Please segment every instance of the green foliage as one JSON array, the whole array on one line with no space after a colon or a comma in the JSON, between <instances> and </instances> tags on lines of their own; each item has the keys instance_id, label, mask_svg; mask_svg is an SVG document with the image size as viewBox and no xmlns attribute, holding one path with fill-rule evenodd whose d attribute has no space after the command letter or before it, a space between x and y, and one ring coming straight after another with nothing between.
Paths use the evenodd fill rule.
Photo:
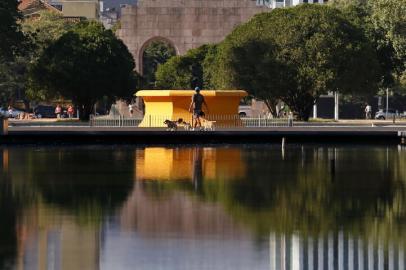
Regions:
<instances>
[{"instance_id":1,"label":"green foliage","mask_svg":"<svg viewBox=\"0 0 406 270\"><path fill-rule=\"evenodd\" d=\"M31 38L31 42L34 46L36 55L39 55L48 45L56 40L73 27L77 23L73 22L69 22L64 19L62 15L57 14L53 12L45 11L39 12L39 17L33 20L26 20L22 22L22 29L25 34Z\"/></svg>"},{"instance_id":2,"label":"green foliage","mask_svg":"<svg viewBox=\"0 0 406 270\"><path fill-rule=\"evenodd\" d=\"M155 41L148 46L144 52L143 57L143 74L145 86L152 89L155 88L155 81L156 83L155 73L160 65L164 64L166 62L172 57L176 55L174 48L168 44L164 42L159 41Z\"/></svg>"},{"instance_id":3,"label":"green foliage","mask_svg":"<svg viewBox=\"0 0 406 270\"><path fill-rule=\"evenodd\" d=\"M21 22L22 30L26 38L30 45L22 45L22 47L25 51L24 54L18 56L13 59L8 59L8 61L0 61L0 76L1 80L0 87L0 106L4 106L16 99L23 99L28 107L28 101L25 97L36 99L45 99L44 91L34 91L28 88L28 67L35 62L44 49L72 27L74 23L69 23L64 20L63 17L52 12L47 12L45 11L40 13L40 16L34 20L29 19Z\"/></svg>"},{"instance_id":4,"label":"green foliage","mask_svg":"<svg viewBox=\"0 0 406 270\"><path fill-rule=\"evenodd\" d=\"M406 0L370 0L370 3L372 11L372 20L376 28L382 30L389 41L392 43L395 50L398 58L402 61L403 65L403 69L405 69L406 53Z\"/></svg>"},{"instance_id":5,"label":"green foliage","mask_svg":"<svg viewBox=\"0 0 406 270\"><path fill-rule=\"evenodd\" d=\"M62 96L71 100L82 109L82 117L87 118L92 110L93 104L98 100L104 97L128 97L133 93L135 86L134 61L127 48L122 41L116 38L112 31L104 29L101 24L94 22L82 22L72 27L74 28L64 34L43 51L37 63L35 63L31 71L31 78L34 89L41 89L45 90L47 96Z\"/></svg>"},{"instance_id":6,"label":"green foliage","mask_svg":"<svg viewBox=\"0 0 406 270\"><path fill-rule=\"evenodd\" d=\"M304 4L293 8L277 9L271 12L257 15L247 23L236 28L226 39L221 46L221 51L216 65L218 69L214 81L219 88L241 88L246 87L252 95L257 95L261 80L268 79L269 96L283 99L301 120L307 120L314 102L322 94L338 90L343 93L363 93L376 91L376 77L379 69L374 51L371 44L360 29L347 20L339 10L328 6ZM260 47L261 53L252 61L256 45ZM272 68L268 77L275 76L271 79L266 77L265 70ZM241 59L241 51L246 55ZM241 81L244 72L246 77ZM258 42L265 42L261 46Z\"/></svg>"},{"instance_id":7,"label":"green foliage","mask_svg":"<svg viewBox=\"0 0 406 270\"><path fill-rule=\"evenodd\" d=\"M12 59L24 47L25 39L20 26L18 22L21 18L21 14L17 10L18 2L14 0L1 0L0 5L0 60L8 59Z\"/></svg>"},{"instance_id":8,"label":"green foliage","mask_svg":"<svg viewBox=\"0 0 406 270\"><path fill-rule=\"evenodd\" d=\"M278 102L284 95L286 89L296 87L294 78L295 70L291 68L282 61L278 60L278 49L272 41L266 35L262 35L258 32L254 34L251 32L246 32L247 29L239 28L231 35L226 40L220 47L220 52L216 60L219 72L214 72L211 81L220 89L242 89L247 91L258 99L263 99L268 108L275 117L277 115L276 106Z\"/></svg>"},{"instance_id":9,"label":"green foliage","mask_svg":"<svg viewBox=\"0 0 406 270\"><path fill-rule=\"evenodd\" d=\"M404 5L402 12L401 1L396 0L390 1L390 5L383 4L379 9L377 6L382 1L362 0L364 1L356 0L337 0L330 3L339 8L350 21L362 29L367 37L374 46L381 70L380 79L381 77L380 86L383 87L392 87L399 88L398 85L401 77L405 70L405 58L403 54L403 61L402 58L402 54L395 44L394 40L402 40L401 35L395 35L391 34L396 27L389 27L389 23L379 23L378 18L388 12L387 10L394 6L398 6L397 11L393 13L397 15L391 18L393 25L398 25L398 29L402 27L401 25L406 19L406 15ZM401 44L403 42L397 42Z\"/></svg>"},{"instance_id":10,"label":"green foliage","mask_svg":"<svg viewBox=\"0 0 406 270\"><path fill-rule=\"evenodd\" d=\"M0 3L0 107L7 105L10 99L16 98L21 91L22 86L20 80L22 76L21 74L25 68L25 65L21 65L23 56L28 48L26 39L23 33L22 33L20 25L18 21L21 19L21 14L19 13L17 8L18 2L14 0L2 0Z\"/></svg>"},{"instance_id":11,"label":"green foliage","mask_svg":"<svg viewBox=\"0 0 406 270\"><path fill-rule=\"evenodd\" d=\"M12 61L4 62L0 62L0 107L6 107L10 100L21 99L25 96L24 95L27 79L27 58L19 56Z\"/></svg>"},{"instance_id":12,"label":"green foliage","mask_svg":"<svg viewBox=\"0 0 406 270\"><path fill-rule=\"evenodd\" d=\"M164 89L192 89L197 86L206 88L210 87L210 79L204 77L210 77L209 70L211 60L214 56L216 51L216 45L204 45L198 48L190 50L183 56L176 56L171 58L164 64L159 66L156 75L157 80L156 83L157 88Z\"/></svg>"}]
</instances>

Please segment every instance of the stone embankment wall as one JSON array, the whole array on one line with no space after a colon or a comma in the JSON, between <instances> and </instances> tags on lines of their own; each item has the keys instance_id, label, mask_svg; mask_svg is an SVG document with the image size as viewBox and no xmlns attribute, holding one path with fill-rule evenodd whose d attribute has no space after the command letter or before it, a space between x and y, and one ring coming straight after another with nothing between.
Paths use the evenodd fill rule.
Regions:
<instances>
[{"instance_id":1,"label":"stone embankment wall","mask_svg":"<svg viewBox=\"0 0 406 270\"><path fill-rule=\"evenodd\" d=\"M238 25L249 20L253 16L258 13L271 10L268 8L256 6L255 0L140 0L137 5L124 7L122 11L121 28L118 32L119 37L124 41L133 55L136 62L136 66L137 71L142 73L142 58L144 50L151 42L159 40L167 42L174 47L177 54L180 55L184 54L190 49L198 47L205 44L217 43L221 41Z\"/></svg>"}]
</instances>

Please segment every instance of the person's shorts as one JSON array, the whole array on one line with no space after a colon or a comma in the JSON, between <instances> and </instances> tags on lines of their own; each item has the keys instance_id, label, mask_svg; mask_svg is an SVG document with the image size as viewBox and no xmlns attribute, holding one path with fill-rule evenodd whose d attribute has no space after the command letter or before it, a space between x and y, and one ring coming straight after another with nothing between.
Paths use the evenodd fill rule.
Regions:
<instances>
[{"instance_id":1,"label":"person's shorts","mask_svg":"<svg viewBox=\"0 0 406 270\"><path fill-rule=\"evenodd\" d=\"M200 110L194 110L193 115L194 118L198 118L204 115L204 112Z\"/></svg>"}]
</instances>

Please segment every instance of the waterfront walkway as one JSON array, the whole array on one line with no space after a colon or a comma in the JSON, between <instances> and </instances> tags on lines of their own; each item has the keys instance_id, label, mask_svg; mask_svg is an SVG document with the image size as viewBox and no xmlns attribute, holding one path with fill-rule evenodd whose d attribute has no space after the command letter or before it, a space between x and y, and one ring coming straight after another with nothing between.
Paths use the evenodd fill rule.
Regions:
<instances>
[{"instance_id":1,"label":"waterfront walkway","mask_svg":"<svg viewBox=\"0 0 406 270\"><path fill-rule=\"evenodd\" d=\"M317 143L321 142L374 143L401 143L401 138L398 133L403 131L406 135L406 125L386 125L382 126L352 125L333 125L320 123L319 125L314 125L287 127L249 128L238 128L218 129L214 131L187 131L183 130L173 131L167 131L163 128L124 128L122 127L112 128L81 126L69 126L65 125L59 126L11 126L9 129L9 134L5 136L0 136L0 144L12 144L59 143L114 143L161 144L204 143L265 143L280 142L283 137L289 142L306 142Z\"/></svg>"}]
</instances>

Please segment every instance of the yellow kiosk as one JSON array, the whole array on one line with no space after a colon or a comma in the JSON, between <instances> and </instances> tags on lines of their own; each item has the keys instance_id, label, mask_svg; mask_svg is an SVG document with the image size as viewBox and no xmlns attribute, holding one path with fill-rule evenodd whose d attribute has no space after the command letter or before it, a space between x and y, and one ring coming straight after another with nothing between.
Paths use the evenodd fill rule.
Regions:
<instances>
[{"instance_id":1,"label":"yellow kiosk","mask_svg":"<svg viewBox=\"0 0 406 270\"><path fill-rule=\"evenodd\" d=\"M170 120L174 121L181 118L186 122L192 124L192 115L188 110L195 90L141 90L136 93L136 97L142 97L145 104L145 115L139 127L165 127L164 120ZM217 123L222 125L231 124L238 119L238 109L241 98L247 96L247 92L242 90L201 90L199 93L203 95L208 106L208 111L203 108L204 111L208 120L215 120Z\"/></svg>"}]
</instances>

